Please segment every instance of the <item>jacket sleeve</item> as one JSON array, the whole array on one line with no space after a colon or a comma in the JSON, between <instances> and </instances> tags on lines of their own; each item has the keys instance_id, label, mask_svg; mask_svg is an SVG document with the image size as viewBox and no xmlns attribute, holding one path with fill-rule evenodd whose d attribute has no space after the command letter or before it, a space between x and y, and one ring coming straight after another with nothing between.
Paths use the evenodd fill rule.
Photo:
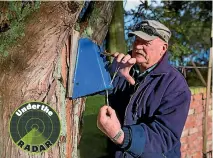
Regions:
<instances>
[{"instance_id":1,"label":"jacket sleeve","mask_svg":"<svg viewBox=\"0 0 213 158\"><path fill-rule=\"evenodd\" d=\"M163 97L161 101L160 105L153 117L152 121L148 123L142 123L134 125L130 125L123 128L124 132L124 144L120 147L125 149L128 153L135 157L140 156L144 151L149 152L155 152L164 153L172 149L172 148L180 139L181 135L188 113L191 96L190 92L187 87L187 91L183 91L173 92L168 95Z\"/></svg>"}]
</instances>

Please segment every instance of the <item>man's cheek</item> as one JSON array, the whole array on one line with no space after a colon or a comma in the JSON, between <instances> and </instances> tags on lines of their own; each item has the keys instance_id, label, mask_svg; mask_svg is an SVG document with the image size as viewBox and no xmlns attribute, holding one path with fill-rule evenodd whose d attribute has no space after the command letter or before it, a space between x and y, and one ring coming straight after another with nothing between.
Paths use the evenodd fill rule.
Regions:
<instances>
[{"instance_id":1,"label":"man's cheek","mask_svg":"<svg viewBox=\"0 0 213 158\"><path fill-rule=\"evenodd\" d=\"M153 50L153 48L149 46L144 46L143 49L147 54L151 51Z\"/></svg>"},{"instance_id":2,"label":"man's cheek","mask_svg":"<svg viewBox=\"0 0 213 158\"><path fill-rule=\"evenodd\" d=\"M137 55L136 58L136 63L140 64L143 63L147 63L147 61L143 56L139 55Z\"/></svg>"}]
</instances>

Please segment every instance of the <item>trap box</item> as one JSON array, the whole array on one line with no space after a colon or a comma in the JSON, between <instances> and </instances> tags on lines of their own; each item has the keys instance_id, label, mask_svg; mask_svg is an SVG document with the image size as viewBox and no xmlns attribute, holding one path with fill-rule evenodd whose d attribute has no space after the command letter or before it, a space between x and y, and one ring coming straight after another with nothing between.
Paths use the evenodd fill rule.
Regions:
<instances>
[{"instance_id":1,"label":"trap box","mask_svg":"<svg viewBox=\"0 0 213 158\"><path fill-rule=\"evenodd\" d=\"M98 45L91 40L87 38L82 38L78 39L74 34L73 37L71 45L71 62L70 64L68 88L69 88L68 93L68 97L72 98L73 99L81 97L86 96L106 90L111 89L112 89L111 80L110 74L109 73L107 69L107 64L106 57L102 55L102 52L104 52L103 47L98 46Z\"/></svg>"}]
</instances>

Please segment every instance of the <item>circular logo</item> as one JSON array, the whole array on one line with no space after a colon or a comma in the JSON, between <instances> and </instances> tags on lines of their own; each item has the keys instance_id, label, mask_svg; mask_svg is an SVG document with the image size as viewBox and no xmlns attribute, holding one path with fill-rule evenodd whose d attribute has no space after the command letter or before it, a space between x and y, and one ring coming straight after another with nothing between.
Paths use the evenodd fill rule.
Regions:
<instances>
[{"instance_id":1,"label":"circular logo","mask_svg":"<svg viewBox=\"0 0 213 158\"><path fill-rule=\"evenodd\" d=\"M10 120L10 125L9 129L10 131L10 135L15 144L22 149L28 152L37 153L44 152L51 148L57 141L59 137L60 133L60 122L59 118L57 114L51 107L44 103L40 102L29 102L23 104L17 109L14 112Z\"/></svg>"}]
</instances>

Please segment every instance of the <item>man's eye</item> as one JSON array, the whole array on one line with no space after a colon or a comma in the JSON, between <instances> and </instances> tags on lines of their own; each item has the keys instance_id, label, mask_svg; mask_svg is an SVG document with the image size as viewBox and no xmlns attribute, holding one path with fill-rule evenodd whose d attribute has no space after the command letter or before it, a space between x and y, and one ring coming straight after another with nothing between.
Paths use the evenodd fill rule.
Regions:
<instances>
[{"instance_id":1,"label":"man's eye","mask_svg":"<svg viewBox=\"0 0 213 158\"><path fill-rule=\"evenodd\" d=\"M137 43L137 44L141 42L138 40L136 40L135 43Z\"/></svg>"},{"instance_id":2,"label":"man's eye","mask_svg":"<svg viewBox=\"0 0 213 158\"><path fill-rule=\"evenodd\" d=\"M146 47L147 46L151 44L148 42L145 43Z\"/></svg>"}]
</instances>

